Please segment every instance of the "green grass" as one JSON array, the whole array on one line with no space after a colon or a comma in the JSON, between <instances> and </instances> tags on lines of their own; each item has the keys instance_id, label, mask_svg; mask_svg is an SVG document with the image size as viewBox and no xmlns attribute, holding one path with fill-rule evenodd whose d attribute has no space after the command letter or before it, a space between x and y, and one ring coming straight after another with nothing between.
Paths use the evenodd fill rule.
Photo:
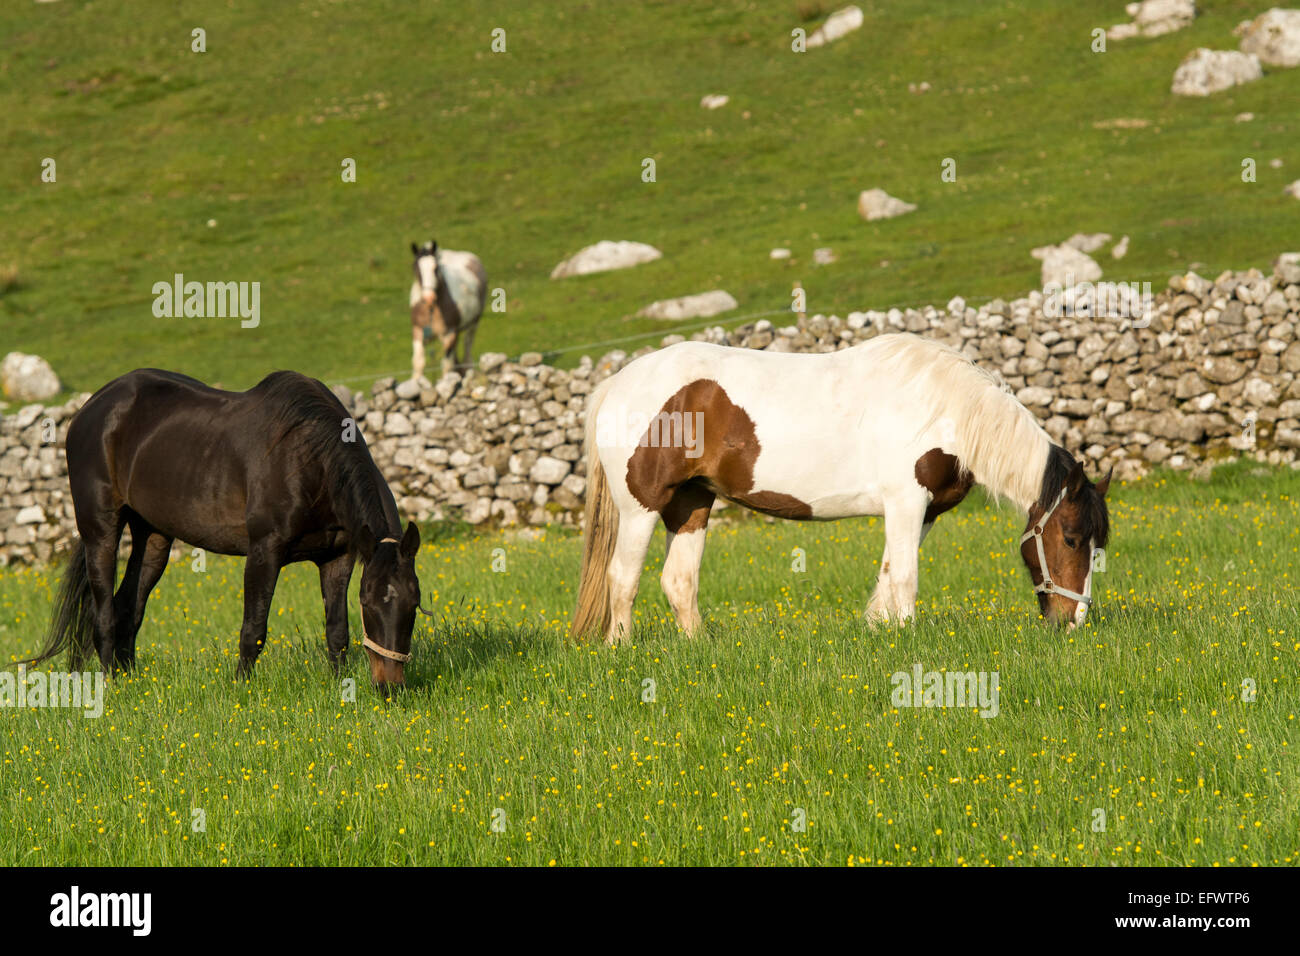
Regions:
<instances>
[{"instance_id":1,"label":"green grass","mask_svg":"<svg viewBox=\"0 0 1300 956\"><path fill-rule=\"evenodd\" d=\"M861 0L867 25L830 48L794 55L789 37L807 3L753 2L555 5L537 0L299 5L254 3L96 4L68 0L55 4L13 3L0 10L0 105L8 130L0 146L0 328L5 346L46 355L71 390L91 390L137 365L161 365L240 389L280 366L359 386L409 363L409 241L433 235L447 246L478 251L509 309L483 321L478 349L561 351L648 332L650 343L677 325L625 318L651 300L724 286L740 299L739 315L788 307L792 282L802 281L812 313L1017 294L1039 285L1031 248L1082 230L1133 236L1123 265L1102 261L1110 279L1154 281L1198 263L1203 272L1267 265L1295 242L1296 204L1280 193L1295 173L1300 70L1286 70L1201 101L1169 94L1174 67L1196 45L1235 49L1232 26L1262 9L1248 0L1205 0L1194 26L1166 37L1112 43L1104 55L1091 52L1091 29L1124 19L1115 0L968 3L964 0ZM154 319L151 286L178 271L192 279L261 281L262 325L245 331L232 319ZM580 247L603 238L644 240L664 249L663 260L625 272L551 282L550 268ZM856 193L876 185L920 205L916 214L869 225L855 215ZM831 245L840 261L813 270L811 251ZM701 95L729 93L727 108L702 111ZM1242 158L1257 159L1258 183L1241 183ZM57 160L58 183L40 182L42 158ZM189 52L194 27L207 30L207 53ZM508 53L488 51L495 27L506 29ZM642 158L657 160L657 183L640 181ZM343 158L357 160L358 182L340 182ZM957 160L957 182L940 181L943 158ZM1136 130L1105 126L1117 117L1148 121ZM790 263L767 259L778 244L795 250Z\"/></svg>"},{"instance_id":2,"label":"green grass","mask_svg":"<svg viewBox=\"0 0 1300 956\"><path fill-rule=\"evenodd\" d=\"M869 629L861 619L884 538L879 520L808 524L740 520L714 526L706 552L701 596L708 636L689 641L676 634L656 581L663 539L656 542L638 601L634 647L571 646L563 633L572 602L580 543L574 535L444 532L421 552L418 571L437 620L420 624L407 692L383 702L368 687L354 647L348 672L361 686L350 704L324 661L321 611L315 577L300 565L285 572L276 596L271 640L252 682L234 682L242 564L214 558L201 575L179 560L164 577L148 609L137 672L110 685L101 719L55 710L0 711L0 860L20 864L754 864L1297 864L1300 772L1295 758L1300 520L1293 473L1240 465L1219 469L1209 485L1166 474L1112 491L1113 540L1095 614L1072 635L1042 627L1016 549L1020 521L973 500L942 519L922 550L922 604L913 624ZM1000 714L985 720L972 710L892 708L890 674L923 668L998 672ZM52 568L0 570L0 660L13 661L37 648L57 582ZM791 572L793 548L806 551L807 572ZM206 832L192 832L192 810L205 810ZM497 547L507 559L504 574L489 570ZM1093 832L1094 809L1106 811L1106 832ZM807 832L792 832L797 808L807 813ZM1258 688L1254 702L1241 700L1245 678ZM495 811L504 811L505 832L491 832ZM654 681L654 703L643 702L644 681Z\"/></svg>"}]
</instances>

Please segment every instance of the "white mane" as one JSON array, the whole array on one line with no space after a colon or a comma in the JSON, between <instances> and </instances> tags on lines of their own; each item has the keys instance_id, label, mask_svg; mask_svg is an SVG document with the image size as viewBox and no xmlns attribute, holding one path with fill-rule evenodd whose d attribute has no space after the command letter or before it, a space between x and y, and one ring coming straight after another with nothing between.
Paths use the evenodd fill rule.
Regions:
<instances>
[{"instance_id":1,"label":"white mane","mask_svg":"<svg viewBox=\"0 0 1300 956\"><path fill-rule=\"evenodd\" d=\"M1038 499L1052 441L1029 410L1012 395L1001 380L949 346L913 335L887 334L861 346L900 378L926 410L926 427L943 418L954 422L956 446L953 450L961 465L995 498L1008 497L1024 511Z\"/></svg>"}]
</instances>

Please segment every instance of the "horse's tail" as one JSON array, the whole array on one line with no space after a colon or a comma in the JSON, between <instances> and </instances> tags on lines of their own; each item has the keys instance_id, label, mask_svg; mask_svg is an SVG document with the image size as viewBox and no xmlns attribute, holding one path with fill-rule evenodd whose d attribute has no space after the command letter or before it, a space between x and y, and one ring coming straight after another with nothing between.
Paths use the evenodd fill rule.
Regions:
<instances>
[{"instance_id":1,"label":"horse's tail","mask_svg":"<svg viewBox=\"0 0 1300 956\"><path fill-rule=\"evenodd\" d=\"M612 379L607 380L594 390L588 403L585 427L585 441L588 464L584 545L577 604L570 634L577 639L587 639L594 632L607 632L611 618L611 605L607 572L616 547L619 522L619 512L612 498L597 446L596 437L597 414Z\"/></svg>"},{"instance_id":2,"label":"horse's tail","mask_svg":"<svg viewBox=\"0 0 1300 956\"><path fill-rule=\"evenodd\" d=\"M94 606L87 569L86 548L83 540L78 538L65 570L45 645L37 656L21 663L38 664L57 655L67 647L69 651L69 665L71 670L79 670L86 654L91 650L94 642Z\"/></svg>"}]
</instances>

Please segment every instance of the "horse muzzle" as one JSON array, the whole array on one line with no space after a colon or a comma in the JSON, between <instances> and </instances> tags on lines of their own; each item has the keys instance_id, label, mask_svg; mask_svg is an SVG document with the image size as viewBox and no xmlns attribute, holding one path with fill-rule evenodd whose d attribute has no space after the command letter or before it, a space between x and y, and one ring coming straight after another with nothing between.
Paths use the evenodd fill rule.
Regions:
<instances>
[{"instance_id":1,"label":"horse muzzle","mask_svg":"<svg viewBox=\"0 0 1300 956\"><path fill-rule=\"evenodd\" d=\"M379 691L386 692L391 687L405 687L404 666L412 658L409 653L404 654L384 648L365 635L363 642L368 658L372 682Z\"/></svg>"},{"instance_id":2,"label":"horse muzzle","mask_svg":"<svg viewBox=\"0 0 1300 956\"><path fill-rule=\"evenodd\" d=\"M382 693L394 687L405 687L404 668L404 663L388 660L368 651L371 677L373 685Z\"/></svg>"}]
</instances>

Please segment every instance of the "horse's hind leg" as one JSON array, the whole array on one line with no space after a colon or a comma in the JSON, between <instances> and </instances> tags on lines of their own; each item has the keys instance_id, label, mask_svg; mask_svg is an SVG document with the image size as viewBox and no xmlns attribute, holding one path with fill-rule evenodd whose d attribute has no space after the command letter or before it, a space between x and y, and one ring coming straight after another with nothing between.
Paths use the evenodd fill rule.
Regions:
<instances>
[{"instance_id":1,"label":"horse's hind leg","mask_svg":"<svg viewBox=\"0 0 1300 956\"><path fill-rule=\"evenodd\" d=\"M702 622L698 607L699 574L710 512L716 495L704 487L689 483L679 487L662 513L668 532L665 561L661 577L661 586L673 609L679 625L688 636L695 636Z\"/></svg>"},{"instance_id":2,"label":"horse's hind leg","mask_svg":"<svg viewBox=\"0 0 1300 956\"><path fill-rule=\"evenodd\" d=\"M135 515L130 521L132 536L132 549L121 584L115 597L116 639L114 654L115 666L128 670L134 666L136 639L143 620L144 611L149 595L165 570L170 554L172 538L157 531Z\"/></svg>"},{"instance_id":3,"label":"horse's hind leg","mask_svg":"<svg viewBox=\"0 0 1300 956\"><path fill-rule=\"evenodd\" d=\"M476 324L471 324L468 328L464 330L460 337L462 354L461 364L464 368L472 365L473 341L476 330Z\"/></svg>"},{"instance_id":4,"label":"horse's hind leg","mask_svg":"<svg viewBox=\"0 0 1300 956\"><path fill-rule=\"evenodd\" d=\"M113 673L116 642L116 612L114 598L114 585L116 577L118 544L124 523L121 513L103 511L90 516L78 512L77 525L86 549L86 568L94 609L95 641L102 668L107 675Z\"/></svg>"},{"instance_id":5,"label":"horse's hind leg","mask_svg":"<svg viewBox=\"0 0 1300 956\"><path fill-rule=\"evenodd\" d=\"M646 554L659 516L656 512L642 510L638 507L635 511L621 510L615 548L608 570L611 618L605 641L610 646L630 640L632 608L637 592Z\"/></svg>"}]
</instances>

